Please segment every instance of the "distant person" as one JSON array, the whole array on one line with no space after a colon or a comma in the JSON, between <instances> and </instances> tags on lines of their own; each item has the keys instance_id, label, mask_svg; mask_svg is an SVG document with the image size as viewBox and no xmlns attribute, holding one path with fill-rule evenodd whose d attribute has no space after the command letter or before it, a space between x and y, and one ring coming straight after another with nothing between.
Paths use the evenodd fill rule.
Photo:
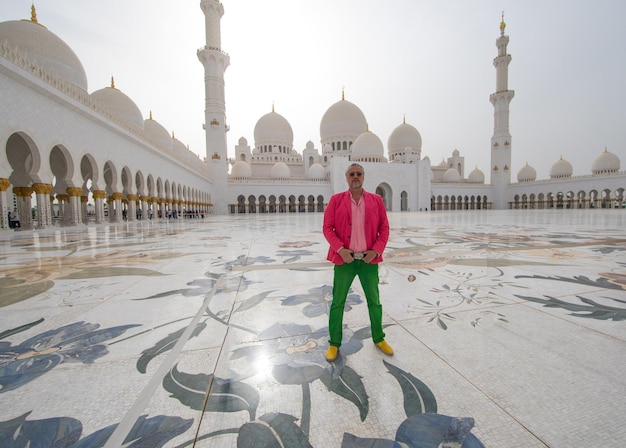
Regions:
<instances>
[{"instance_id":1,"label":"distant person","mask_svg":"<svg viewBox=\"0 0 626 448\"><path fill-rule=\"evenodd\" d=\"M389 239L389 225L384 203L379 195L370 193L363 189L364 175L363 166L353 162L346 171L347 191L332 195L324 213L323 233L330 246L327 259L335 264L334 269L333 295L329 318L329 347L326 353L326 359L332 363L337 357L342 340L343 316L346 299L354 278L358 276L367 300L373 342L386 355L393 356L393 349L385 340L382 324L382 307L380 303L378 265L382 260L382 254Z\"/></svg>"},{"instance_id":2,"label":"distant person","mask_svg":"<svg viewBox=\"0 0 626 448\"><path fill-rule=\"evenodd\" d=\"M9 212L8 218L9 216L9 228L16 229L16 228L20 228L20 222L18 213L14 210L15 211Z\"/></svg>"}]
</instances>

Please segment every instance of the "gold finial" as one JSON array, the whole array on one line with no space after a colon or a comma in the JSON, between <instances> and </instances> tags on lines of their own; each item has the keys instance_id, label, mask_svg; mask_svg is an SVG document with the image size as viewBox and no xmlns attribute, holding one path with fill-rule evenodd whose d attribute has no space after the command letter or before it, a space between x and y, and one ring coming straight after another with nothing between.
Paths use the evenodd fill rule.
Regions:
<instances>
[{"instance_id":1,"label":"gold finial","mask_svg":"<svg viewBox=\"0 0 626 448\"><path fill-rule=\"evenodd\" d=\"M342 101L346 100L345 99L345 86L342 86Z\"/></svg>"},{"instance_id":2,"label":"gold finial","mask_svg":"<svg viewBox=\"0 0 626 448\"><path fill-rule=\"evenodd\" d=\"M504 35L505 30L506 26L506 24L504 21L504 11L502 11L500 27L501 35Z\"/></svg>"},{"instance_id":3,"label":"gold finial","mask_svg":"<svg viewBox=\"0 0 626 448\"><path fill-rule=\"evenodd\" d=\"M174 131L172 131L172 139L176 138L175 137Z\"/></svg>"},{"instance_id":4,"label":"gold finial","mask_svg":"<svg viewBox=\"0 0 626 448\"><path fill-rule=\"evenodd\" d=\"M275 112L275 105L273 101L272 106L272 112Z\"/></svg>"},{"instance_id":5,"label":"gold finial","mask_svg":"<svg viewBox=\"0 0 626 448\"><path fill-rule=\"evenodd\" d=\"M36 13L36 9L33 1L31 8L31 21L35 23L38 23Z\"/></svg>"},{"instance_id":6,"label":"gold finial","mask_svg":"<svg viewBox=\"0 0 626 448\"><path fill-rule=\"evenodd\" d=\"M403 124L406 124L406 114L404 114L403 117Z\"/></svg>"},{"instance_id":7,"label":"gold finial","mask_svg":"<svg viewBox=\"0 0 626 448\"><path fill-rule=\"evenodd\" d=\"M115 77L111 76L111 88L115 89L115 85L114 78Z\"/></svg>"},{"instance_id":8,"label":"gold finial","mask_svg":"<svg viewBox=\"0 0 626 448\"><path fill-rule=\"evenodd\" d=\"M152 111L150 111L149 116L149 120L151 120L152 122L153 118L152 115Z\"/></svg>"}]
</instances>

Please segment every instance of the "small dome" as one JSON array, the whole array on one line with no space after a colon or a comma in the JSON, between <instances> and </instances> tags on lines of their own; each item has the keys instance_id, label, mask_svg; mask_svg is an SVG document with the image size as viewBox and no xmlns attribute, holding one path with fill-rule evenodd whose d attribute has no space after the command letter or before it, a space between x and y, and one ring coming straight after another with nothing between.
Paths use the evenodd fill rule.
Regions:
<instances>
[{"instance_id":1,"label":"small dome","mask_svg":"<svg viewBox=\"0 0 626 448\"><path fill-rule=\"evenodd\" d=\"M248 142L246 138L242 136L238 141L238 145L241 146L247 146L248 144Z\"/></svg>"},{"instance_id":2,"label":"small dome","mask_svg":"<svg viewBox=\"0 0 626 448\"><path fill-rule=\"evenodd\" d=\"M255 146L258 147L265 145L274 146L278 145L292 147L293 145L293 131L291 126L287 120L281 115L273 111L261 117L257 122L254 130Z\"/></svg>"},{"instance_id":3,"label":"small dome","mask_svg":"<svg viewBox=\"0 0 626 448\"><path fill-rule=\"evenodd\" d=\"M272 167L271 172L271 177L275 179L286 179L291 177L290 169L284 162L280 161L275 163Z\"/></svg>"},{"instance_id":4,"label":"small dome","mask_svg":"<svg viewBox=\"0 0 626 448\"><path fill-rule=\"evenodd\" d=\"M449 167L448 166L446 161L442 159L443 160L439 163L437 167L441 169Z\"/></svg>"},{"instance_id":5,"label":"small dome","mask_svg":"<svg viewBox=\"0 0 626 448\"><path fill-rule=\"evenodd\" d=\"M62 40L44 26L31 20L22 20L20 21L9 21L0 23L0 45L7 43L10 48L14 48L48 72L74 84L86 91L88 90L87 76L80 60L71 48Z\"/></svg>"},{"instance_id":6,"label":"small dome","mask_svg":"<svg viewBox=\"0 0 626 448\"><path fill-rule=\"evenodd\" d=\"M443 179L444 182L458 182L462 179L460 173L454 168L448 168L444 174Z\"/></svg>"},{"instance_id":7,"label":"small dome","mask_svg":"<svg viewBox=\"0 0 626 448\"><path fill-rule=\"evenodd\" d=\"M308 173L308 178L311 179L322 179L326 177L326 170L322 165L318 163L315 163L309 168Z\"/></svg>"},{"instance_id":8,"label":"small dome","mask_svg":"<svg viewBox=\"0 0 626 448\"><path fill-rule=\"evenodd\" d=\"M472 170L468 176L468 182L471 183L483 184L485 180L485 176L483 172L479 169L477 167L473 170Z\"/></svg>"},{"instance_id":9,"label":"small dome","mask_svg":"<svg viewBox=\"0 0 626 448\"><path fill-rule=\"evenodd\" d=\"M367 129L367 122L364 114L356 105L344 99L342 99L329 107L323 116L320 125L320 132L321 140L324 141L337 137L356 137L362 133Z\"/></svg>"},{"instance_id":10,"label":"small dome","mask_svg":"<svg viewBox=\"0 0 626 448\"><path fill-rule=\"evenodd\" d=\"M388 148L390 159L393 153L405 151L406 153L407 147L421 155L422 139L420 134L416 128L406 123L402 123L393 130L388 140Z\"/></svg>"},{"instance_id":11,"label":"small dome","mask_svg":"<svg viewBox=\"0 0 626 448\"><path fill-rule=\"evenodd\" d=\"M534 168L526 163L526 165L520 169L517 175L517 178L518 182L531 182L535 181L537 176L536 171Z\"/></svg>"},{"instance_id":12,"label":"small dome","mask_svg":"<svg viewBox=\"0 0 626 448\"><path fill-rule=\"evenodd\" d=\"M592 172L594 175L601 174L614 173L620 170L620 160L618 156L610 152L605 148L605 150L595 158L592 164Z\"/></svg>"},{"instance_id":13,"label":"small dome","mask_svg":"<svg viewBox=\"0 0 626 448\"><path fill-rule=\"evenodd\" d=\"M314 148L314 144L310 139L306 144L306 149L311 150L315 149Z\"/></svg>"},{"instance_id":14,"label":"small dome","mask_svg":"<svg viewBox=\"0 0 626 448\"><path fill-rule=\"evenodd\" d=\"M452 154L453 157L459 157L460 153L458 150L459 149L455 149Z\"/></svg>"},{"instance_id":15,"label":"small dome","mask_svg":"<svg viewBox=\"0 0 626 448\"><path fill-rule=\"evenodd\" d=\"M144 120L144 129L149 139L158 145L171 150L172 144L170 135L168 131L160 124L155 120L151 118Z\"/></svg>"},{"instance_id":16,"label":"small dome","mask_svg":"<svg viewBox=\"0 0 626 448\"><path fill-rule=\"evenodd\" d=\"M561 157L561 159L552 165L550 172L550 178L558 178L571 177L573 173L573 168L570 162L567 161Z\"/></svg>"},{"instance_id":17,"label":"small dome","mask_svg":"<svg viewBox=\"0 0 626 448\"><path fill-rule=\"evenodd\" d=\"M252 177L252 171L250 166L247 162L239 160L232 167L230 177L233 178L248 178Z\"/></svg>"},{"instance_id":18,"label":"small dome","mask_svg":"<svg viewBox=\"0 0 626 448\"><path fill-rule=\"evenodd\" d=\"M126 95L115 87L107 87L96 91L91 94L90 98L95 102L102 106L121 121L136 128L143 128L144 122L141 112L135 103Z\"/></svg>"},{"instance_id":19,"label":"small dome","mask_svg":"<svg viewBox=\"0 0 626 448\"><path fill-rule=\"evenodd\" d=\"M352 146L352 159L367 157L384 157L384 149L383 144L379 137L369 131L367 131L362 133L357 137Z\"/></svg>"}]
</instances>

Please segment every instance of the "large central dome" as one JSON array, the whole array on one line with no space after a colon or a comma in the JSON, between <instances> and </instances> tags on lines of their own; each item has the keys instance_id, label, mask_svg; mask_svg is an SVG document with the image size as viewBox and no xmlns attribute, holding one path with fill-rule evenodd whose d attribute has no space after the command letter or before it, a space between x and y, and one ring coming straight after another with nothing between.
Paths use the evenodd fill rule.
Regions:
<instances>
[{"instance_id":1,"label":"large central dome","mask_svg":"<svg viewBox=\"0 0 626 448\"><path fill-rule=\"evenodd\" d=\"M320 131L321 141L324 142L339 137L349 137L356 138L367 130L367 121L362 111L354 104L342 98L343 99L330 106L322 118L320 126Z\"/></svg>"},{"instance_id":2,"label":"large central dome","mask_svg":"<svg viewBox=\"0 0 626 448\"><path fill-rule=\"evenodd\" d=\"M34 21L21 20L23 21L9 21L0 23L0 45L7 43L9 47L17 50L46 71L72 83L87 91L88 89L87 77L81 62L71 48L63 41L45 27Z\"/></svg>"},{"instance_id":3,"label":"large central dome","mask_svg":"<svg viewBox=\"0 0 626 448\"><path fill-rule=\"evenodd\" d=\"M260 147L264 145L268 145L272 146L277 145L282 145L291 148L293 145L293 131L291 126L287 120L281 115L272 110L272 112L266 114L259 119L254 130L255 146Z\"/></svg>"}]
</instances>

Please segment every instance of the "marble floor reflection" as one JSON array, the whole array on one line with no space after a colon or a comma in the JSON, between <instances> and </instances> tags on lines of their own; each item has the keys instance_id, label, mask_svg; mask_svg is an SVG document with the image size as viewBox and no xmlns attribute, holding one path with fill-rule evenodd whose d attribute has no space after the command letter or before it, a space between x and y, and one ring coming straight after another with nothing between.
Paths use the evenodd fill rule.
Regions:
<instances>
[{"instance_id":1,"label":"marble floor reflection","mask_svg":"<svg viewBox=\"0 0 626 448\"><path fill-rule=\"evenodd\" d=\"M388 358L371 343L366 302L357 280L347 300L343 346L335 363L326 362L327 322L332 286L332 266L324 260L328 247L321 232L322 214L297 214L208 217L196 220L147 221L128 224L0 232L0 446L5 447L162 447L441 447L444 442L456 447L622 447L626 438L626 375L626 213L621 209L390 213L391 236L379 274L386 338L396 352Z\"/></svg>"}]
</instances>

